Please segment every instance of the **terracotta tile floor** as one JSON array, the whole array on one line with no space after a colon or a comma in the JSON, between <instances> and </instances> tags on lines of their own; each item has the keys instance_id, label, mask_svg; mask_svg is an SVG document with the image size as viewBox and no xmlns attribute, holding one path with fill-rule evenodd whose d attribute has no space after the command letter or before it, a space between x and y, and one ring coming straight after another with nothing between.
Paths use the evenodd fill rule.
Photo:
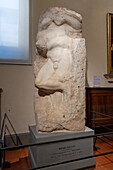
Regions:
<instances>
[{"instance_id":1,"label":"terracotta tile floor","mask_svg":"<svg viewBox=\"0 0 113 170\"><path fill-rule=\"evenodd\" d=\"M11 163L11 168L6 168L8 169L4 168L3 170L22 170L27 169L31 167L30 164L29 158L28 155L28 149L19 149L21 150L10 151L6 152L6 160L10 161ZM113 154L109 154L111 155L108 155L96 157L96 167L93 169L88 169L91 170L113 170ZM108 139L104 137L98 138L96 142L96 146L100 148L96 151L94 151L94 154L98 154L106 152L113 151L113 136L109 136Z\"/></svg>"},{"instance_id":2,"label":"terracotta tile floor","mask_svg":"<svg viewBox=\"0 0 113 170\"><path fill-rule=\"evenodd\" d=\"M91 170L113 170L113 154L108 154L110 155L100 156L96 157L96 167L93 169L88 169ZM113 136L108 136L110 137L105 138L107 137L102 137L98 138L96 142L96 146L100 148L96 151L94 151L94 154L98 154L108 152L113 151Z\"/></svg>"},{"instance_id":3,"label":"terracotta tile floor","mask_svg":"<svg viewBox=\"0 0 113 170\"><path fill-rule=\"evenodd\" d=\"M6 161L10 161L11 165L11 167L9 168L3 168L3 170L24 170L30 168L31 168L30 161L28 155L28 149L27 148L25 149L21 149L13 151L10 151L6 152Z\"/></svg>"}]
</instances>

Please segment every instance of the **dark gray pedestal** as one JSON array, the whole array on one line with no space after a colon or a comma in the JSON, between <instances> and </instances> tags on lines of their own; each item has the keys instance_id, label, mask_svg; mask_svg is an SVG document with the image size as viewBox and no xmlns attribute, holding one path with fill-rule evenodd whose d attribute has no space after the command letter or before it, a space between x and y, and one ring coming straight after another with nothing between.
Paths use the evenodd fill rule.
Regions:
<instances>
[{"instance_id":1,"label":"dark gray pedestal","mask_svg":"<svg viewBox=\"0 0 113 170\"><path fill-rule=\"evenodd\" d=\"M94 131L86 127L85 130L85 132L69 132L49 133L37 133L36 128L35 126L31 126L29 127L30 131L30 137L31 143L40 143L47 142L56 141L56 142L40 145L34 146L29 148L29 155L32 167L43 166L49 165L52 164L59 163L64 161L68 161L88 156L93 155L93 138L89 138L74 140L72 138L78 138L82 136L89 136L94 134ZM41 169L43 170L72 170L84 168L83 169L90 167L94 167L95 165L95 158L89 158L91 159L86 159L72 162L58 165L53 166L44 168ZM65 141L59 142L59 140L66 140L68 141ZM71 139L73 140L68 140L69 139Z\"/></svg>"}]
</instances>

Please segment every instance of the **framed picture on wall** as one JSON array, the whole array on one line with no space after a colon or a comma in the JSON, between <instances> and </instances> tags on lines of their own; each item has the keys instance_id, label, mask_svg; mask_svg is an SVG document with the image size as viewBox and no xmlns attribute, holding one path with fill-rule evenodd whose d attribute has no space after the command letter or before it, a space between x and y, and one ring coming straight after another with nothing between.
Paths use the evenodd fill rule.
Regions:
<instances>
[{"instance_id":1,"label":"framed picture on wall","mask_svg":"<svg viewBox=\"0 0 113 170\"><path fill-rule=\"evenodd\" d=\"M113 14L112 13L108 13L107 16L107 53L108 67L108 74L109 74L113 73Z\"/></svg>"}]
</instances>

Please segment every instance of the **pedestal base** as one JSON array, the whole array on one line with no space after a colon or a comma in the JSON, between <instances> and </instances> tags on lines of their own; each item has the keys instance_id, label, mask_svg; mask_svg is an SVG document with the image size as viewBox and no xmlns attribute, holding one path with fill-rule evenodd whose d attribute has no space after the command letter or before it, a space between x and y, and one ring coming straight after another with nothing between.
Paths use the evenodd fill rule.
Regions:
<instances>
[{"instance_id":1,"label":"pedestal base","mask_svg":"<svg viewBox=\"0 0 113 170\"><path fill-rule=\"evenodd\" d=\"M69 132L49 133L37 133L36 128L36 126L31 126L29 127L30 131L30 137L31 143L40 143L47 142L49 143L35 146L29 148L29 155L32 167L39 167L48 165L55 164L65 161L68 161L84 157L88 156L93 155L93 138L89 138L81 139L74 140L73 138L78 138L84 136L89 136L94 134L94 131L90 129L87 127L85 128L85 132ZM85 159L77 161L65 163L66 164L61 164L53 166L42 168L40 169L45 170L72 170L93 167L95 166L95 158L91 158L89 159ZM50 143L52 141L56 141L52 143ZM60 140L65 140L63 141L58 141Z\"/></svg>"}]
</instances>

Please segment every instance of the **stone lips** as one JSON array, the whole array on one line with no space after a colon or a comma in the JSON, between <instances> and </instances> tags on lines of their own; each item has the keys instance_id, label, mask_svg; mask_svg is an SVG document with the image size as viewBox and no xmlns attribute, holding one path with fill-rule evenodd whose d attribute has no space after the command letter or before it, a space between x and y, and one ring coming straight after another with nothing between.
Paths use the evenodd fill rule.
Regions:
<instances>
[{"instance_id":1,"label":"stone lips","mask_svg":"<svg viewBox=\"0 0 113 170\"><path fill-rule=\"evenodd\" d=\"M68 131L84 131L85 123L85 84L86 62L86 54L85 41L81 36L81 25L82 19L80 15L73 11L62 8L54 7L49 9L42 14L39 23L36 46L37 48L37 54L35 64L34 63L35 83L36 88L35 91L35 112L36 116L37 130L42 132L63 131L67 130Z\"/></svg>"}]
</instances>

